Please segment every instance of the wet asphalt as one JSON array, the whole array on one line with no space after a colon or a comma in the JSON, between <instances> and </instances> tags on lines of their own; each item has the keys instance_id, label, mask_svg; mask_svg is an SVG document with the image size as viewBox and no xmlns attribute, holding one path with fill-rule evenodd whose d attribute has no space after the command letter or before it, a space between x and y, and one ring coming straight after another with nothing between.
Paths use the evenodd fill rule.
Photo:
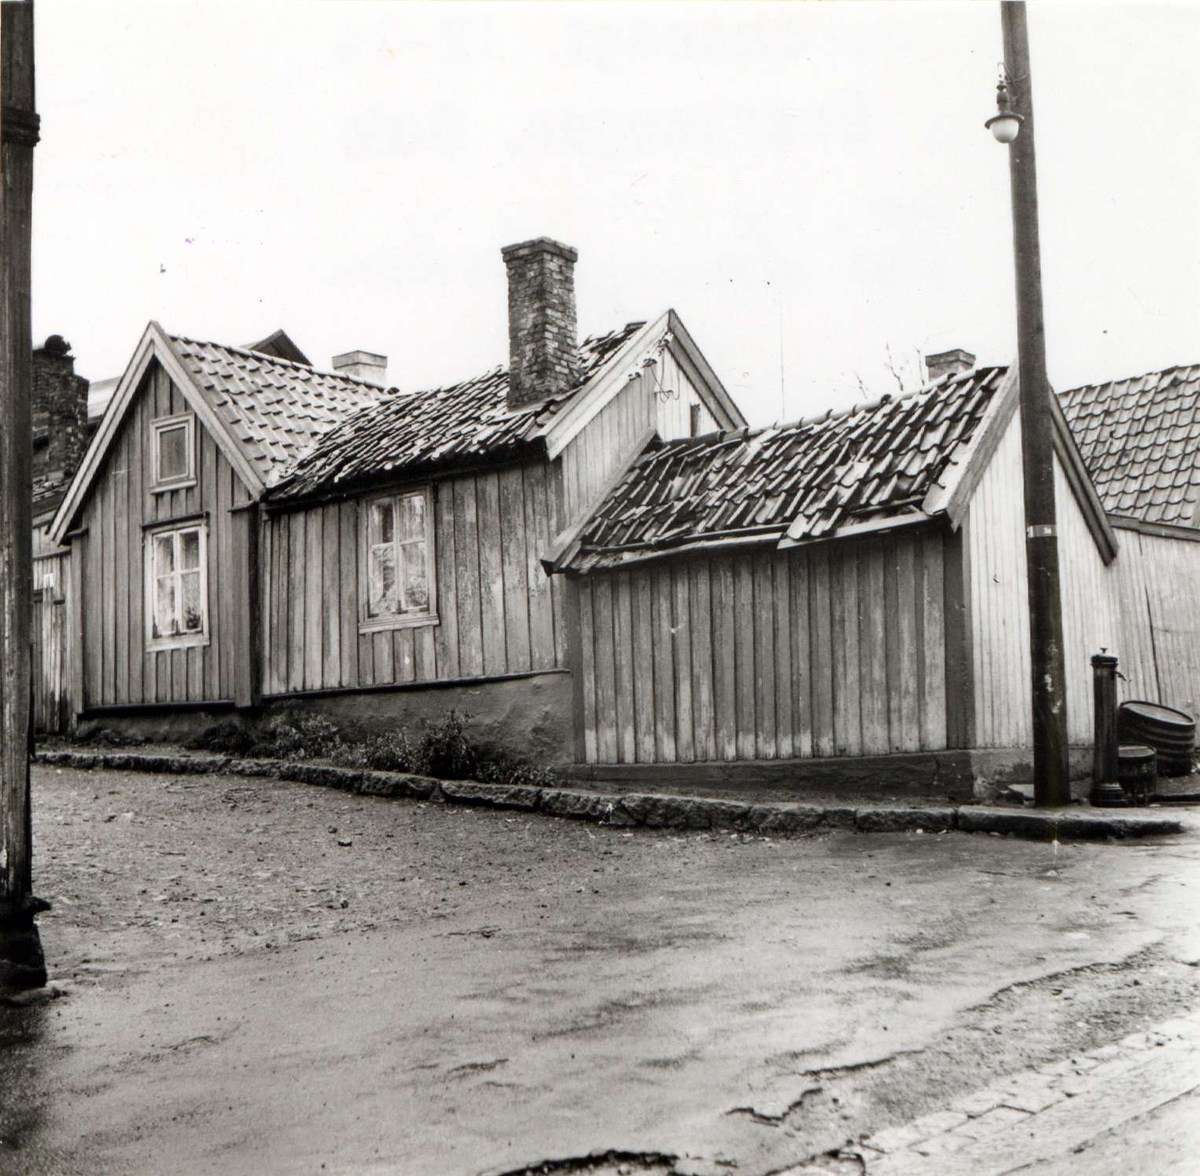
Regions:
<instances>
[{"instance_id":1,"label":"wet asphalt","mask_svg":"<svg viewBox=\"0 0 1200 1176\"><path fill-rule=\"evenodd\" d=\"M770 1173L862 1133L925 1114L996 1077L1117 1038L1200 1001L1200 834L1131 844L1051 845L972 835L830 833L793 839L601 829L540 816L355 797L279 781L40 770L35 773L36 891L56 904L41 926L50 973L67 995L26 1009L0 1009L0 1173L501 1173L607 1150L693 1156L696 1170Z\"/></svg>"}]
</instances>

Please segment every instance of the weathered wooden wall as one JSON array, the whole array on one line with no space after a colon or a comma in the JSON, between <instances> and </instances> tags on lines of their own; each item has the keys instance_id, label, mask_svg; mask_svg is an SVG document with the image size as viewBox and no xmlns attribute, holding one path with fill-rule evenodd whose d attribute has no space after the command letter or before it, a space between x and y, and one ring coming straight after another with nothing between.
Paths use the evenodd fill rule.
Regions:
<instances>
[{"instance_id":1,"label":"weathered wooden wall","mask_svg":"<svg viewBox=\"0 0 1200 1176\"><path fill-rule=\"evenodd\" d=\"M438 624L360 633L359 501L352 499L266 517L261 541L264 692L270 695L420 681L447 680L553 669L566 665L567 636L561 599L566 589L560 577L548 578L540 565L556 521L549 466L541 462L443 479L435 484L434 513Z\"/></svg>"},{"instance_id":2,"label":"weathered wooden wall","mask_svg":"<svg viewBox=\"0 0 1200 1176\"><path fill-rule=\"evenodd\" d=\"M742 552L711 559L685 558L579 578L581 696L585 759L594 763L694 762L865 755L946 747L946 646L943 622L944 544L942 531L929 527L778 552Z\"/></svg>"},{"instance_id":3,"label":"weathered wooden wall","mask_svg":"<svg viewBox=\"0 0 1200 1176\"><path fill-rule=\"evenodd\" d=\"M152 363L83 509L78 524L87 533L72 540L73 562L80 566L81 594L75 616L82 627L82 697L74 704L81 710L100 706L234 700L237 660L248 656L238 635L248 609L239 586L239 564L232 510L250 500L245 486L197 419L197 480L195 486L152 495L151 420L188 411L186 400L158 364ZM147 651L145 612L144 524L185 517L208 512L209 644L182 649Z\"/></svg>"},{"instance_id":4,"label":"weathered wooden wall","mask_svg":"<svg viewBox=\"0 0 1200 1176\"><path fill-rule=\"evenodd\" d=\"M39 538L35 530L35 553L41 548L49 554L35 554L33 562L34 592L32 619L34 698L33 702L34 730L39 733L59 733L68 729L73 714L70 666L73 653L69 638L69 552L57 550Z\"/></svg>"},{"instance_id":5,"label":"weathered wooden wall","mask_svg":"<svg viewBox=\"0 0 1200 1176\"><path fill-rule=\"evenodd\" d=\"M697 390L670 352L666 350L659 360L655 376L643 375L625 385L570 443L560 456L565 509L564 526L576 521L627 458L636 442L652 426L664 440L689 436L691 432L691 405L699 407L698 435L713 431L718 427L715 419L701 400ZM660 383L671 395L661 396L656 393Z\"/></svg>"},{"instance_id":6,"label":"weathered wooden wall","mask_svg":"<svg viewBox=\"0 0 1200 1176\"><path fill-rule=\"evenodd\" d=\"M1103 648L1118 656L1124 680L1118 682L1120 698L1145 698L1195 712L1200 695L1200 543L1118 529L1119 552L1114 563L1105 566L1063 470L1056 460L1056 491L1058 511L1069 738L1074 745L1089 745L1093 737L1092 656ZM1028 747L1032 742L1029 625L1021 477L1019 420L1015 417L972 498L967 525L971 588L971 615L975 673L975 744L982 747Z\"/></svg>"}]
</instances>

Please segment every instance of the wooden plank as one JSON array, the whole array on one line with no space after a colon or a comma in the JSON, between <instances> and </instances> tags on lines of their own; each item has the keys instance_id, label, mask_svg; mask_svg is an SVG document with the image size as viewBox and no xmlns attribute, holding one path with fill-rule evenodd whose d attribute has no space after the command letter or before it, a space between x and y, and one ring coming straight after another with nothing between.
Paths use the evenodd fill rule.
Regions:
<instances>
[{"instance_id":1,"label":"wooden plank","mask_svg":"<svg viewBox=\"0 0 1200 1176\"><path fill-rule=\"evenodd\" d=\"M848 548L847 544L833 544L829 552L829 580L832 670L832 707L834 731L834 750L837 755L850 754L851 742L849 737L850 711L852 700L851 689L847 679L848 642L847 635L847 595L843 577L843 560ZM853 606L857 607L857 593Z\"/></svg>"},{"instance_id":2,"label":"wooden plank","mask_svg":"<svg viewBox=\"0 0 1200 1176\"><path fill-rule=\"evenodd\" d=\"M711 568L711 588L715 717L717 756L725 762L738 759L738 694L736 673L737 663L735 612L735 590L733 564L727 556L713 561Z\"/></svg>"},{"instance_id":3,"label":"wooden plank","mask_svg":"<svg viewBox=\"0 0 1200 1176\"><path fill-rule=\"evenodd\" d=\"M775 717L778 757L791 759L794 755L793 719L794 713L792 660L793 647L790 572L791 562L786 552L774 552L771 557L772 603L775 619Z\"/></svg>"},{"instance_id":4,"label":"wooden plank","mask_svg":"<svg viewBox=\"0 0 1200 1176\"><path fill-rule=\"evenodd\" d=\"M637 760L634 709L635 702L633 672L633 624L632 591L629 572L621 572L613 576L613 637L615 668L615 694L618 762L633 763Z\"/></svg>"},{"instance_id":5,"label":"wooden plank","mask_svg":"<svg viewBox=\"0 0 1200 1176\"><path fill-rule=\"evenodd\" d=\"M531 668L527 532L523 472L520 466L499 473L499 498L500 526L497 537L501 545L501 559L503 571L503 600L505 663L507 672L527 671Z\"/></svg>"},{"instance_id":6,"label":"wooden plank","mask_svg":"<svg viewBox=\"0 0 1200 1176\"><path fill-rule=\"evenodd\" d=\"M583 702L585 760L589 763L599 762L597 731L598 722L597 715L595 654L595 637L593 619L592 581L587 579L577 580L580 629L581 675Z\"/></svg>"},{"instance_id":7,"label":"wooden plank","mask_svg":"<svg viewBox=\"0 0 1200 1176\"><path fill-rule=\"evenodd\" d=\"M445 482L435 487L434 499L437 582L437 604L439 623L434 634L436 669L433 677L454 678L460 677L455 544L455 496L452 482Z\"/></svg>"},{"instance_id":8,"label":"wooden plank","mask_svg":"<svg viewBox=\"0 0 1200 1176\"><path fill-rule=\"evenodd\" d=\"M122 580L121 571L129 567L129 545L130 541L128 511L130 471L128 437L122 437L111 454L108 477L112 479L114 521L114 545L108 554L115 576L110 590L115 599L115 630L114 634L115 658L115 682L114 701L130 702L130 652L132 640L129 628L129 597L140 580Z\"/></svg>"},{"instance_id":9,"label":"wooden plank","mask_svg":"<svg viewBox=\"0 0 1200 1176\"><path fill-rule=\"evenodd\" d=\"M686 564L677 563L662 569L665 575L669 569L672 579L673 601L673 617L672 634L674 650L676 757L679 762L694 762L696 758L693 709L693 678L690 603L688 584L688 570Z\"/></svg>"},{"instance_id":10,"label":"wooden plank","mask_svg":"<svg viewBox=\"0 0 1200 1176\"><path fill-rule=\"evenodd\" d=\"M551 580L540 563L541 556L548 551L551 541L547 496L548 480L546 465L537 464L524 467L524 493L527 540L527 565L526 578L528 595L530 663L532 669L551 669L556 665L553 598Z\"/></svg>"},{"instance_id":11,"label":"wooden plank","mask_svg":"<svg viewBox=\"0 0 1200 1176\"><path fill-rule=\"evenodd\" d=\"M231 696L227 691L230 664L237 654L237 636L226 632L224 621L229 614L225 601L226 592L234 586L225 580L226 570L223 561L224 551L222 542L229 520L219 499L218 476L218 456L215 444L204 429L198 425L198 475L205 505L210 511L208 538L206 543L210 648L201 665L203 680L199 697L218 698Z\"/></svg>"},{"instance_id":12,"label":"wooden plank","mask_svg":"<svg viewBox=\"0 0 1200 1176\"><path fill-rule=\"evenodd\" d=\"M929 530L923 535L922 556L922 580L920 598L923 615L923 636L921 651L924 661L924 703L921 733L921 748L928 750L940 750L946 748L947 722L945 643L943 540L940 532Z\"/></svg>"},{"instance_id":13,"label":"wooden plank","mask_svg":"<svg viewBox=\"0 0 1200 1176\"><path fill-rule=\"evenodd\" d=\"M593 578L592 596L593 606L593 647L595 683L595 725L597 737L597 755L599 763L616 763L618 754L613 627L612 577L607 575L599 575Z\"/></svg>"},{"instance_id":14,"label":"wooden plank","mask_svg":"<svg viewBox=\"0 0 1200 1176\"><path fill-rule=\"evenodd\" d=\"M914 545L912 535L897 535L896 540L897 591L899 637L898 648L901 659L899 678L901 731L900 750L918 750L920 745L920 732L917 699L917 666L919 654L916 630L916 575Z\"/></svg>"},{"instance_id":15,"label":"wooden plank","mask_svg":"<svg viewBox=\"0 0 1200 1176\"><path fill-rule=\"evenodd\" d=\"M858 584L860 621L859 644L859 678L861 697L862 751L865 755L886 754L889 750L889 736L884 558L883 543L877 535L863 538L859 551L859 571Z\"/></svg>"},{"instance_id":16,"label":"wooden plank","mask_svg":"<svg viewBox=\"0 0 1200 1176\"><path fill-rule=\"evenodd\" d=\"M717 759L715 713L710 565L707 560L696 560L688 565L689 589L689 614L691 633L691 663L693 683L694 748L697 761L711 761Z\"/></svg>"},{"instance_id":17,"label":"wooden plank","mask_svg":"<svg viewBox=\"0 0 1200 1176\"><path fill-rule=\"evenodd\" d=\"M479 676L484 670L482 625L480 599L480 578L476 485L473 477L463 477L454 481L454 548L459 660L462 677Z\"/></svg>"},{"instance_id":18,"label":"wooden plank","mask_svg":"<svg viewBox=\"0 0 1200 1176\"><path fill-rule=\"evenodd\" d=\"M565 581L563 575L550 576L550 585L554 633L555 665L564 667L569 664L568 655L569 637L564 609ZM558 534L565 526L562 475L561 461L554 461L547 472L546 496L548 517L547 549L550 535Z\"/></svg>"},{"instance_id":19,"label":"wooden plank","mask_svg":"<svg viewBox=\"0 0 1200 1176\"><path fill-rule=\"evenodd\" d=\"M894 752L902 749L902 725L900 676L903 660L899 646L900 638L896 545L897 539L895 535L888 535L883 537L885 651L886 663L886 684L889 738L889 750Z\"/></svg>"},{"instance_id":20,"label":"wooden plank","mask_svg":"<svg viewBox=\"0 0 1200 1176\"><path fill-rule=\"evenodd\" d=\"M322 510L318 507L303 511L300 517L303 519L305 576L304 580L305 616L303 659L303 689L318 689L322 684L322 588L324 574L324 531Z\"/></svg>"},{"instance_id":21,"label":"wooden plank","mask_svg":"<svg viewBox=\"0 0 1200 1176\"><path fill-rule=\"evenodd\" d=\"M306 527L304 513L294 512L284 516L288 529L287 540L289 573L288 588L289 621L288 626L289 649L288 654L288 690L303 690L305 663L304 659L306 626L305 609L305 578L307 563L305 553Z\"/></svg>"},{"instance_id":22,"label":"wooden plank","mask_svg":"<svg viewBox=\"0 0 1200 1176\"><path fill-rule=\"evenodd\" d=\"M336 503L321 507L323 540L322 566L323 572L319 587L320 613L321 683L323 687L337 686L340 681L341 652L340 643L340 603L341 595L340 574L342 565L340 513Z\"/></svg>"},{"instance_id":23,"label":"wooden plank","mask_svg":"<svg viewBox=\"0 0 1200 1176\"><path fill-rule=\"evenodd\" d=\"M103 560L105 568L105 584L102 595L103 625L103 701L107 704L117 703L116 652L116 603L117 595L109 578L116 531L116 515L115 488L110 467L100 481L100 515L102 524Z\"/></svg>"},{"instance_id":24,"label":"wooden plank","mask_svg":"<svg viewBox=\"0 0 1200 1176\"><path fill-rule=\"evenodd\" d=\"M437 674L435 625L422 625L412 629L414 648L414 679L420 681L436 680Z\"/></svg>"},{"instance_id":25,"label":"wooden plank","mask_svg":"<svg viewBox=\"0 0 1200 1176\"><path fill-rule=\"evenodd\" d=\"M506 673L505 596L501 533L499 479L496 473L485 473L476 477L478 524L476 537L479 553L479 591L482 626L483 668L485 674Z\"/></svg>"},{"instance_id":26,"label":"wooden plank","mask_svg":"<svg viewBox=\"0 0 1200 1176\"><path fill-rule=\"evenodd\" d=\"M339 657L338 679L340 684L346 686L359 686L358 656L359 648L358 634L359 614L358 563L358 504L354 501L344 501L338 505L340 540L340 548Z\"/></svg>"},{"instance_id":27,"label":"wooden plank","mask_svg":"<svg viewBox=\"0 0 1200 1176\"><path fill-rule=\"evenodd\" d=\"M673 762L677 759L675 684L673 628L673 605L670 565L658 565L651 570L651 596L654 660L655 740L656 762Z\"/></svg>"},{"instance_id":28,"label":"wooden plank","mask_svg":"<svg viewBox=\"0 0 1200 1176\"><path fill-rule=\"evenodd\" d=\"M415 633L412 627L393 630L393 670L395 682L410 682L416 680L416 664Z\"/></svg>"},{"instance_id":29,"label":"wooden plank","mask_svg":"<svg viewBox=\"0 0 1200 1176\"><path fill-rule=\"evenodd\" d=\"M655 762L656 704L654 674L654 634L651 578L648 569L640 568L631 573L631 604L633 631L633 675L635 711L634 716L637 762L648 763Z\"/></svg>"},{"instance_id":30,"label":"wooden plank","mask_svg":"<svg viewBox=\"0 0 1200 1176\"><path fill-rule=\"evenodd\" d=\"M732 557L734 601L732 614L735 646L733 659L736 700L736 725L737 759L750 760L756 758L756 718L754 622L754 586L753 567L749 556L736 556Z\"/></svg>"},{"instance_id":31,"label":"wooden plank","mask_svg":"<svg viewBox=\"0 0 1200 1176\"><path fill-rule=\"evenodd\" d=\"M68 642L68 657L70 669L70 697L72 716L83 711L88 704L85 686L89 650L85 628L85 576L87 535L78 535L70 541L68 599L70 614L70 632Z\"/></svg>"},{"instance_id":32,"label":"wooden plank","mask_svg":"<svg viewBox=\"0 0 1200 1176\"><path fill-rule=\"evenodd\" d=\"M807 758L813 755L812 682L812 662L810 638L809 565L808 553L802 549L780 554L788 561L788 574L791 602L791 619L792 651L791 658L792 680L791 690L793 710L793 754L797 757Z\"/></svg>"},{"instance_id":33,"label":"wooden plank","mask_svg":"<svg viewBox=\"0 0 1200 1176\"><path fill-rule=\"evenodd\" d=\"M145 497L143 446L140 433L131 427L127 434L129 476L127 486L127 559L122 568L126 583L129 652L128 659L128 699L134 705L145 700L146 645L145 610L146 581L142 524L145 519L144 503Z\"/></svg>"},{"instance_id":34,"label":"wooden plank","mask_svg":"<svg viewBox=\"0 0 1200 1176\"><path fill-rule=\"evenodd\" d=\"M811 704L814 756L827 757L835 754L833 656L831 624L831 594L829 556L829 545L819 545L810 550L810 655L812 668L811 685Z\"/></svg>"},{"instance_id":35,"label":"wooden plank","mask_svg":"<svg viewBox=\"0 0 1200 1176\"><path fill-rule=\"evenodd\" d=\"M777 757L776 696L775 668L776 664L776 642L774 600L773 552L762 552L742 558L752 562L754 602L751 613L754 641L755 741L755 757L762 759L771 759Z\"/></svg>"},{"instance_id":36,"label":"wooden plank","mask_svg":"<svg viewBox=\"0 0 1200 1176\"><path fill-rule=\"evenodd\" d=\"M376 684L391 684L396 682L395 650L392 630L374 631L371 635L373 649L374 679Z\"/></svg>"}]
</instances>

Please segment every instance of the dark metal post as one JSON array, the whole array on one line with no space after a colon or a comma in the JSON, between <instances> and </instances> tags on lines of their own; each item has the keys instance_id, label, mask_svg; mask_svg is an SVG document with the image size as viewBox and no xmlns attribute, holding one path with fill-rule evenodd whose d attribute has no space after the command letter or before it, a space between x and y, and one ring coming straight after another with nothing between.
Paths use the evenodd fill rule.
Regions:
<instances>
[{"instance_id":1,"label":"dark metal post","mask_svg":"<svg viewBox=\"0 0 1200 1176\"><path fill-rule=\"evenodd\" d=\"M1046 371L1037 202L1033 103L1025 2L1005 0L1001 4L1005 62L1016 112L1024 117L1020 132L1009 146L1018 329L1020 401L1032 675L1032 715L1035 805L1056 806L1070 803L1067 712L1055 498L1053 424Z\"/></svg>"},{"instance_id":2,"label":"dark metal post","mask_svg":"<svg viewBox=\"0 0 1200 1176\"><path fill-rule=\"evenodd\" d=\"M44 985L47 976L34 915L43 905L33 898L29 760L31 716L32 497L31 386L31 230L34 147L40 134L34 106L33 0L5 0L0 6L0 283L0 986L20 988Z\"/></svg>"},{"instance_id":3,"label":"dark metal post","mask_svg":"<svg viewBox=\"0 0 1200 1176\"><path fill-rule=\"evenodd\" d=\"M1093 785L1091 800L1094 805L1117 807L1126 804L1124 792L1119 782L1119 751L1117 721L1117 698L1116 679L1118 660L1116 656L1100 653L1090 658L1093 669L1094 725Z\"/></svg>"}]
</instances>

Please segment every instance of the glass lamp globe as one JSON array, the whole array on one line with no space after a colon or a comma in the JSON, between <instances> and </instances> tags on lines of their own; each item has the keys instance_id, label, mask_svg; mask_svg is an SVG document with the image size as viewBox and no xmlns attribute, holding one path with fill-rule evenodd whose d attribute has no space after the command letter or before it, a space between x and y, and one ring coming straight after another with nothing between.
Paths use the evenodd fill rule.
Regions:
<instances>
[{"instance_id":1,"label":"glass lamp globe","mask_svg":"<svg viewBox=\"0 0 1200 1176\"><path fill-rule=\"evenodd\" d=\"M1021 116L1005 111L985 121L985 125L991 132L996 141L1003 144L1008 144L1015 140L1019 132L1022 120Z\"/></svg>"}]
</instances>

